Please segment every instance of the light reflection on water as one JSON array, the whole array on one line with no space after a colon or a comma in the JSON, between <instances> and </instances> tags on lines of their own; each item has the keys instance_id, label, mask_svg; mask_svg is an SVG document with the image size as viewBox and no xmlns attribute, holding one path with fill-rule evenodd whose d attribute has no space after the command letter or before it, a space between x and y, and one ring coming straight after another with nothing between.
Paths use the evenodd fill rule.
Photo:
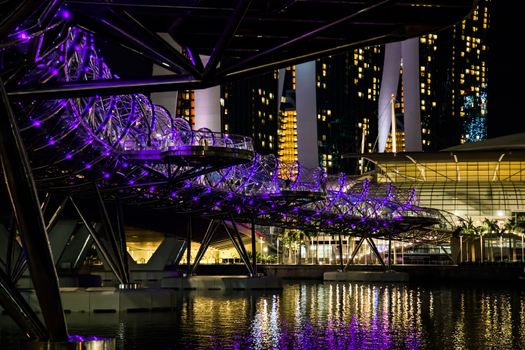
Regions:
<instances>
[{"instance_id":1,"label":"light reflection on water","mask_svg":"<svg viewBox=\"0 0 525 350\"><path fill-rule=\"evenodd\" d=\"M216 291L180 293L177 297L177 308L174 312L106 314L75 313L68 315L70 333L116 337L119 349L367 349L516 349L525 348L525 294L518 288L510 286L495 289L477 286L419 286L402 284L326 283L290 283L280 292L226 292ZM0 348L14 348L15 328L4 316L0 316Z\"/></svg>"}]
</instances>

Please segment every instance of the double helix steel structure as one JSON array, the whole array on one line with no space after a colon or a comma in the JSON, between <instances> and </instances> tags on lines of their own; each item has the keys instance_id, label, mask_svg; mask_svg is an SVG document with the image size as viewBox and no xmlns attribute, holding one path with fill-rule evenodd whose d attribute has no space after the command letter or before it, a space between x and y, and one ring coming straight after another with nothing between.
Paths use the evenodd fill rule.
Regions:
<instances>
[{"instance_id":1,"label":"double helix steel structure","mask_svg":"<svg viewBox=\"0 0 525 350\"><path fill-rule=\"evenodd\" d=\"M0 264L0 302L29 337L44 340L67 341L68 334L61 304L56 271L47 235L56 223L67 200L72 203L94 243L122 284L130 283L121 204L117 205L116 224L110 220L105 204L110 201L207 217L212 219L251 222L253 248L255 224L361 237L360 244L367 238L442 240L441 233L449 231L449 222L440 212L418 207L416 191L403 192L388 184L379 184L345 175L329 176L320 168L307 169L297 163L284 164L275 157L255 154L251 138L211 131L207 129L193 130L185 120L172 115L139 91L166 91L184 88L203 88L274 67L345 50L353 45L398 40L401 32L397 25L383 26L383 18L394 9L403 15L408 9L419 12L405 18L415 24L403 26L407 37L427 32L463 16L472 5L472 1L464 0L449 8L455 15L429 26L427 18L445 18L436 15L441 6L407 6L391 1L349 3L344 18L333 19L333 10L324 21L311 20L311 11L302 12L292 4L282 7L262 1L238 1L233 8L222 8L214 2L193 5L192 10L206 12L224 25L224 31L206 39L199 53L211 55L205 66L188 46L189 59L169 45L139 19L149 21L148 11L136 11L134 0L124 5L122 11L110 7L116 2L99 2L93 5L81 1L4 1L1 6L9 11L0 20L0 110L0 159L13 214L9 246L14 247L17 235L22 243L21 268L14 272L9 262ZM93 30L140 53L153 63L166 65L175 75L136 82L129 79L119 79L97 49ZM18 293L14 283L27 264L42 312L45 326ZM171 9L180 42L192 42L194 29L190 21L200 22L205 16L195 16L184 6ZM95 198L101 209L104 229L97 231L76 204L76 198ZM266 35L271 26L260 26L259 20L275 21L277 15L295 19L305 25L280 27L294 32L288 36ZM365 30L354 31L349 35L345 24L373 23L380 22L376 32ZM53 215L48 215L48 196L42 200L44 193L65 196ZM257 275L255 261L250 269L241 240L231 239L253 275ZM245 47L244 35L254 35L261 48ZM74 23L69 9L74 9L80 20ZM267 45L257 40L267 36ZM205 251L200 250L197 262Z\"/></svg>"},{"instance_id":2,"label":"double helix steel structure","mask_svg":"<svg viewBox=\"0 0 525 350\"><path fill-rule=\"evenodd\" d=\"M254 219L261 224L327 232L340 232L358 235L367 230L377 236L410 231L414 227L432 226L441 223L441 217L417 206L416 192L401 193L392 185L373 184L367 180L351 180L345 173L334 178L327 175L321 168L305 169L300 163L285 164L272 155L254 155L251 138L214 132L208 129L192 130L187 120L172 116L164 107L153 104L143 93L111 96L94 96L52 100L18 101L15 106L18 122L31 162L37 184L41 189L83 191L91 183L108 196L117 194L131 203L155 207L171 207L174 211L211 216L233 216L239 221L250 221ZM61 81L105 80L117 77L106 64L96 48L93 34L76 27L62 26L53 31L53 40L46 41L45 33L31 39L43 43L33 60L34 64L18 76L20 85Z\"/></svg>"},{"instance_id":3,"label":"double helix steel structure","mask_svg":"<svg viewBox=\"0 0 525 350\"><path fill-rule=\"evenodd\" d=\"M172 117L163 107L153 104L143 93L111 96L96 96L54 100L21 101L14 105L19 125L31 162L35 179L40 187L55 189L63 187L76 187L92 183L105 187L140 184L146 182L171 182L251 159L253 151L251 140L246 137L223 134L204 129L194 131L184 119ZM93 35L78 28L64 27L47 47L41 47L32 66L20 78L19 85L60 81L76 81L112 79L116 77L95 48ZM32 39L45 41L45 33L39 38Z\"/></svg>"}]
</instances>

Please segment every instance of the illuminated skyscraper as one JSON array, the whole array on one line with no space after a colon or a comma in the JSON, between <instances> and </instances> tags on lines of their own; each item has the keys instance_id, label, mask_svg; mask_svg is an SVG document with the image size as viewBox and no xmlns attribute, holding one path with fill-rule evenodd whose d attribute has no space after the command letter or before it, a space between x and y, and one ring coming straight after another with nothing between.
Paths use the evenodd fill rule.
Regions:
<instances>
[{"instance_id":1,"label":"illuminated skyscraper","mask_svg":"<svg viewBox=\"0 0 525 350\"><path fill-rule=\"evenodd\" d=\"M465 20L453 27L452 67L453 77L452 115L462 120L462 127L461 142L474 142L487 137L487 89L488 45L488 32L490 24L490 14L489 10L490 0L480 0L470 19Z\"/></svg>"},{"instance_id":2,"label":"illuminated skyscraper","mask_svg":"<svg viewBox=\"0 0 525 350\"><path fill-rule=\"evenodd\" d=\"M318 139L320 163L327 172L332 173L343 171L352 173L359 170L359 165L354 161L340 159L341 155L347 153L367 153L373 150L376 137L377 101L380 87L382 50L380 46L360 48L342 54L321 59L317 63L317 101Z\"/></svg>"},{"instance_id":3,"label":"illuminated skyscraper","mask_svg":"<svg viewBox=\"0 0 525 350\"><path fill-rule=\"evenodd\" d=\"M292 163L298 160L297 127L296 87L296 66L292 66L279 71L282 88L282 93L280 97L279 110L278 149L278 155L281 160L286 163Z\"/></svg>"},{"instance_id":4,"label":"illuminated skyscraper","mask_svg":"<svg viewBox=\"0 0 525 350\"><path fill-rule=\"evenodd\" d=\"M278 71L272 71L262 75L222 85L220 103L221 107L222 131L224 132L249 136L253 138L254 146L259 153L264 154L277 154L278 144L278 114L277 109L278 99L277 95L278 75Z\"/></svg>"},{"instance_id":5,"label":"illuminated skyscraper","mask_svg":"<svg viewBox=\"0 0 525 350\"><path fill-rule=\"evenodd\" d=\"M175 116L181 117L187 120L194 129L195 123L195 90L182 90L177 93L176 113L175 111Z\"/></svg>"},{"instance_id":6,"label":"illuminated skyscraper","mask_svg":"<svg viewBox=\"0 0 525 350\"><path fill-rule=\"evenodd\" d=\"M405 57L397 64L398 78L391 90L396 91L395 109L396 123L396 147L398 152L408 150L408 142L419 142L423 151L435 151L461 143L483 139L487 134L488 38L492 1L480 0L478 6L469 18L447 29L410 40L411 49L405 49ZM378 135L378 106L380 89L383 82L384 45L357 49L317 60L315 83L316 98L317 138L313 137L310 143L318 146L318 163L329 173L345 172L358 173L366 170L357 160L341 159L341 154L377 152L379 148ZM252 136L258 152L277 154L286 162L300 160L299 140L301 115L296 106L297 74L295 66L222 86L222 123L224 131ZM412 99L411 108L418 108L420 116L411 125L420 131L420 139L406 139L414 134L413 130L407 133L406 101ZM407 79L399 78L407 73L408 65L414 66L411 91L406 89ZM392 150L391 128L387 127L383 148L388 152ZM388 117L391 121L390 95L388 95ZM415 85L417 94L410 93ZM279 89L279 79L283 83Z\"/></svg>"},{"instance_id":7,"label":"illuminated skyscraper","mask_svg":"<svg viewBox=\"0 0 525 350\"><path fill-rule=\"evenodd\" d=\"M423 150L438 150L461 143L478 141L487 137L487 93L488 79L487 75L488 67L488 32L490 28L490 18L491 0L480 0L477 7L470 17L450 28L439 32L419 37L419 71L421 130L421 140Z\"/></svg>"}]
</instances>

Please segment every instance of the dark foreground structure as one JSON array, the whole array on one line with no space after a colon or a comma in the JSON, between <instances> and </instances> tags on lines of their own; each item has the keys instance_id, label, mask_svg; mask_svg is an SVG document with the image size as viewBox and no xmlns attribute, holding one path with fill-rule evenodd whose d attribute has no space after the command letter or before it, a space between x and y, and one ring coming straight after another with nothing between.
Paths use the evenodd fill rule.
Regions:
<instances>
[{"instance_id":1,"label":"dark foreground structure","mask_svg":"<svg viewBox=\"0 0 525 350\"><path fill-rule=\"evenodd\" d=\"M0 274L0 299L3 306L30 339L68 341L55 264L59 260L50 250L50 232L66 217L75 217L78 241L58 239L63 245L81 244L77 261L93 245L123 288L137 287L130 277L123 220L129 207L139 207L145 217L152 211L187 214L189 243L192 235L191 216L205 216L212 219L202 238L203 243L189 274L199 260L219 226L224 227L252 276L257 276L255 224L314 229L358 235L373 247L372 237L389 237L427 228L432 237L447 228L440 212L417 207L412 192L397 191L392 185L377 186L365 180L351 180L344 175L332 180L317 169L308 171L296 163L290 168L274 159L255 155L249 138L218 133L206 129L192 130L187 123L152 103L144 93L189 88L201 89L268 69L306 61L361 45L394 41L432 31L460 20L471 10L472 1L361 1L338 2L308 1L224 1L177 2L109 1L9 1L2 4L0 28L1 62L0 94L2 99L0 123L0 153L6 186L3 191L12 207L2 212L4 246ZM158 64L171 71L172 75L133 79L119 78L105 62L96 46L99 39L125 47L150 63ZM40 321L16 287L16 283L27 267L44 322ZM249 222L252 228L252 261L235 227L235 222ZM172 47L159 37L158 32L169 33L180 47ZM200 60L200 55L210 56L206 63Z\"/></svg>"}]
</instances>

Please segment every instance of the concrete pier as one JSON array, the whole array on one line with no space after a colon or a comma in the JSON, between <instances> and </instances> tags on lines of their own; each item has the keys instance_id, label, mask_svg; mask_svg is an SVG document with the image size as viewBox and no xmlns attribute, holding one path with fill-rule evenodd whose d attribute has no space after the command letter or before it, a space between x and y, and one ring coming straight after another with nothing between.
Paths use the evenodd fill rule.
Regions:
<instances>
[{"instance_id":1,"label":"concrete pier","mask_svg":"<svg viewBox=\"0 0 525 350\"><path fill-rule=\"evenodd\" d=\"M345 272L337 271L332 271L330 272L325 272L323 276L323 281L348 281L371 282L408 282L410 276L407 272L385 271L343 271Z\"/></svg>"},{"instance_id":2,"label":"concrete pier","mask_svg":"<svg viewBox=\"0 0 525 350\"><path fill-rule=\"evenodd\" d=\"M151 311L168 311L174 309L176 302L176 292L169 289L145 289L121 290L111 287L92 287L90 288L61 288L60 292L63 308L65 313L80 312L86 312L105 313ZM22 294L34 311L39 313L40 309L33 289L22 291Z\"/></svg>"},{"instance_id":3,"label":"concrete pier","mask_svg":"<svg viewBox=\"0 0 525 350\"><path fill-rule=\"evenodd\" d=\"M241 276L193 276L188 278L182 277L168 277L163 279L161 284L162 288L169 288L181 290L253 290L276 289L282 289L282 285L280 279L273 277L266 276L251 278L253 277Z\"/></svg>"}]
</instances>

